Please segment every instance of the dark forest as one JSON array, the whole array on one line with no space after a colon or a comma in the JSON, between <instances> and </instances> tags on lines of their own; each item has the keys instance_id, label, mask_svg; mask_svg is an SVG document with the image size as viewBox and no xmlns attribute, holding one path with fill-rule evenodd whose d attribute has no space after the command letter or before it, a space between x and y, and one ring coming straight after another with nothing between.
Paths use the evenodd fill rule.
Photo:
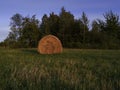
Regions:
<instances>
[{"instance_id":1,"label":"dark forest","mask_svg":"<svg viewBox=\"0 0 120 90\"><path fill-rule=\"evenodd\" d=\"M4 41L0 43L0 45L4 47L17 48L36 48L40 39L44 36L50 34L57 36L61 41L64 48L73 48L92 49L120 49L120 26L119 15L115 13L112 12L112 10L104 13L103 16L104 16L104 20L98 19L93 20L90 24L90 22L85 12L82 12L82 14L79 19L75 19L74 15L70 12L65 10L65 8L61 8L61 10L59 14L54 14L56 13L52 12L48 15L46 14L44 14L41 20L37 19L36 16L37 15L29 16L25 16L25 17L18 13L14 14L10 19L10 30L11 30L8 35Z\"/></svg>"}]
</instances>

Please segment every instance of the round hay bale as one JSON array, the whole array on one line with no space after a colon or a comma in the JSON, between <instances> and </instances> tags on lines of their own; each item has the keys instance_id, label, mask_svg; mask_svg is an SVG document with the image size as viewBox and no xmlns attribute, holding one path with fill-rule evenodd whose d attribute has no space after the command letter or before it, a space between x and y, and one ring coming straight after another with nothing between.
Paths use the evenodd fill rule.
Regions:
<instances>
[{"instance_id":1,"label":"round hay bale","mask_svg":"<svg viewBox=\"0 0 120 90\"><path fill-rule=\"evenodd\" d=\"M42 54L50 54L61 53L62 51L62 45L59 39L55 36L51 35L48 35L44 37L39 41L38 48L38 52Z\"/></svg>"}]
</instances>

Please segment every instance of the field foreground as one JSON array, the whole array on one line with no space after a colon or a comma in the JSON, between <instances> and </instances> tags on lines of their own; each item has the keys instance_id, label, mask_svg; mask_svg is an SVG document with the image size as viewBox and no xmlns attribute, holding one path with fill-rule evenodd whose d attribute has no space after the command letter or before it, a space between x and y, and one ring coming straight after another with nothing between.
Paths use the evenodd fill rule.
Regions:
<instances>
[{"instance_id":1,"label":"field foreground","mask_svg":"<svg viewBox=\"0 0 120 90\"><path fill-rule=\"evenodd\" d=\"M0 90L120 90L120 50L91 50L71 49L64 49L63 53L59 54L49 55L42 55L38 53L36 49L6 49L0 48Z\"/></svg>"}]
</instances>

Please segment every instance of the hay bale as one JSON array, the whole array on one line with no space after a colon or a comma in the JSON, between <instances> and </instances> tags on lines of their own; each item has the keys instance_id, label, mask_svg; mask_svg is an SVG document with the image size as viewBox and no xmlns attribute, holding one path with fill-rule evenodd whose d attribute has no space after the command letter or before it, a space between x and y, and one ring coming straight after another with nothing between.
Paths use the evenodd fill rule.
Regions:
<instances>
[{"instance_id":1,"label":"hay bale","mask_svg":"<svg viewBox=\"0 0 120 90\"><path fill-rule=\"evenodd\" d=\"M38 52L42 54L50 54L61 53L62 51L62 45L59 39L55 36L51 35L48 35L44 37L39 41L38 48Z\"/></svg>"}]
</instances>

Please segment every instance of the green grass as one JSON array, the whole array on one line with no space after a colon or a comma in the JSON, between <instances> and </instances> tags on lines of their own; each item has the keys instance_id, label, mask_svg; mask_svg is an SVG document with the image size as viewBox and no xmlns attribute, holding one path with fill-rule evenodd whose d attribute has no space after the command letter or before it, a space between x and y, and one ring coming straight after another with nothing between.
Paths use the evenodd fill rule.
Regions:
<instances>
[{"instance_id":1,"label":"green grass","mask_svg":"<svg viewBox=\"0 0 120 90\"><path fill-rule=\"evenodd\" d=\"M63 53L59 54L49 55L42 55L38 53L36 49L8 49L0 48L0 90L120 90L120 50L92 50L72 49L64 49Z\"/></svg>"}]
</instances>

